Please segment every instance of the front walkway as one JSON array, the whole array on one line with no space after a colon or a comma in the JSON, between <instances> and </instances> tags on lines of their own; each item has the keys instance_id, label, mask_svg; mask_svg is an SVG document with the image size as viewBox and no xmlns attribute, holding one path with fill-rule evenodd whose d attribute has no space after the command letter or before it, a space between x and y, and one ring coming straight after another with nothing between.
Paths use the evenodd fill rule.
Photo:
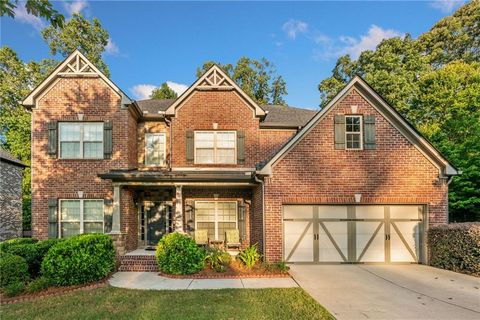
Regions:
<instances>
[{"instance_id":1,"label":"front walkway","mask_svg":"<svg viewBox=\"0 0 480 320\"><path fill-rule=\"evenodd\" d=\"M253 289L254 288L284 288L299 287L292 278L250 278L228 279L173 279L160 276L155 272L116 272L109 281L112 286L117 287L133 289L156 290L171 290L214 289L245 288Z\"/></svg>"}]
</instances>

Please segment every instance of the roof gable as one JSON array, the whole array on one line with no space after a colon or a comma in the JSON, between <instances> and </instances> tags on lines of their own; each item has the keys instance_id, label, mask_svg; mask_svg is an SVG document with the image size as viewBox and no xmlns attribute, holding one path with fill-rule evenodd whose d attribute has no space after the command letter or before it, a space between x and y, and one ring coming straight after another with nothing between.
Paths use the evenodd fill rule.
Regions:
<instances>
[{"instance_id":1,"label":"roof gable","mask_svg":"<svg viewBox=\"0 0 480 320\"><path fill-rule=\"evenodd\" d=\"M247 103L254 111L256 116L260 117L265 115L265 111L254 101L220 68L216 65L213 65L184 92L179 96L175 102L166 109L165 114L168 115L175 115L176 110L195 90L208 91L219 91L223 90L230 91L236 91Z\"/></svg>"},{"instance_id":2,"label":"roof gable","mask_svg":"<svg viewBox=\"0 0 480 320\"><path fill-rule=\"evenodd\" d=\"M446 160L444 156L434 147L405 119L377 93L361 78L356 76L320 111L300 130L298 134L280 149L257 173L263 175L271 175L273 166L297 145L324 117L333 107L339 101L354 88L388 121L403 134L404 137L409 141L426 157L438 168L441 176L447 176L460 174L458 170Z\"/></svg>"},{"instance_id":3,"label":"roof gable","mask_svg":"<svg viewBox=\"0 0 480 320\"><path fill-rule=\"evenodd\" d=\"M122 101L122 105L130 104L133 101L116 85L87 59L79 50L75 50L61 63L51 72L49 76L38 85L22 102L23 106L35 107L39 97L44 92L60 78L75 77L99 77L121 97Z\"/></svg>"}]
</instances>

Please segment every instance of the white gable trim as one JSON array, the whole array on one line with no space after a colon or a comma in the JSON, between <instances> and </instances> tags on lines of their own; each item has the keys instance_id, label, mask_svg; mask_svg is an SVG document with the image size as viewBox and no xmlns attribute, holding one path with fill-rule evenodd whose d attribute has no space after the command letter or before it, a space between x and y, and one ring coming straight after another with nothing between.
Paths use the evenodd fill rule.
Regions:
<instances>
[{"instance_id":1,"label":"white gable trim","mask_svg":"<svg viewBox=\"0 0 480 320\"><path fill-rule=\"evenodd\" d=\"M213 65L184 92L165 112L166 115L174 116L177 109L195 90L222 91L234 90L243 98L254 111L255 116L263 116L267 113L254 101L220 68L216 65Z\"/></svg>"},{"instance_id":2,"label":"white gable trim","mask_svg":"<svg viewBox=\"0 0 480 320\"><path fill-rule=\"evenodd\" d=\"M132 100L116 85L87 59L79 50L75 50L58 66L53 70L51 74L36 87L22 102L23 106L35 107L37 106L37 102L45 90L51 88L51 84L61 77L99 77L119 95L122 99L121 103L124 105L132 103ZM68 69L68 72L63 71ZM72 62L74 65L72 68Z\"/></svg>"},{"instance_id":3,"label":"white gable trim","mask_svg":"<svg viewBox=\"0 0 480 320\"><path fill-rule=\"evenodd\" d=\"M340 99L345 96L355 85L369 93L375 101L373 101L360 92L359 93L388 121L395 127L428 159L440 170L440 176L459 175L458 170L454 167L425 139L379 95L362 79L356 76L320 111L309 121L305 127L300 130L298 134L283 147L279 151L275 156L260 169L257 173L261 175L271 175L273 166L280 160L303 139L303 137L311 131L324 117ZM387 114L377 107L374 102L378 103L389 113ZM408 133L415 141L414 141L404 133ZM398 124L394 123L393 118Z\"/></svg>"}]
</instances>

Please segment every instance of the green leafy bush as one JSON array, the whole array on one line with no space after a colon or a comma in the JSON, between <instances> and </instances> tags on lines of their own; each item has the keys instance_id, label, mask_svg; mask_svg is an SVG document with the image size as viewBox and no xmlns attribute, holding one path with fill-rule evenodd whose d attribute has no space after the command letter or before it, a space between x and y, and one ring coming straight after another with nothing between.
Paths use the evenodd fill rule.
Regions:
<instances>
[{"instance_id":1,"label":"green leafy bush","mask_svg":"<svg viewBox=\"0 0 480 320\"><path fill-rule=\"evenodd\" d=\"M36 279L27 284L26 291L29 293L34 293L45 290L46 289L52 285L51 281L48 278L44 277L40 277Z\"/></svg>"},{"instance_id":2,"label":"green leafy bush","mask_svg":"<svg viewBox=\"0 0 480 320\"><path fill-rule=\"evenodd\" d=\"M247 268L251 268L252 267L260 260L261 256L258 252L257 249L257 244L255 244L248 247L241 251L240 252L237 257L244 263Z\"/></svg>"},{"instance_id":3,"label":"green leafy bush","mask_svg":"<svg viewBox=\"0 0 480 320\"><path fill-rule=\"evenodd\" d=\"M115 264L115 251L111 237L104 234L88 234L76 236L60 242L50 248L41 265L41 274L50 280L52 284L59 285L73 285L86 283L99 280L105 277L114 270Z\"/></svg>"},{"instance_id":4,"label":"green leafy bush","mask_svg":"<svg viewBox=\"0 0 480 320\"><path fill-rule=\"evenodd\" d=\"M199 271L204 268L205 251L197 246L194 240L188 236L175 232L163 237L158 244L156 254L158 266L161 271L168 274L191 274Z\"/></svg>"},{"instance_id":5,"label":"green leafy bush","mask_svg":"<svg viewBox=\"0 0 480 320\"><path fill-rule=\"evenodd\" d=\"M274 272L277 271L282 273L286 273L290 269L284 261L279 261L281 262L272 263L264 262L262 265L264 269L270 272Z\"/></svg>"},{"instance_id":6,"label":"green leafy bush","mask_svg":"<svg viewBox=\"0 0 480 320\"><path fill-rule=\"evenodd\" d=\"M24 282L29 278L28 269L28 265L25 259L19 256L14 255L9 253L0 253L0 287L3 288L13 283L18 282Z\"/></svg>"},{"instance_id":7,"label":"green leafy bush","mask_svg":"<svg viewBox=\"0 0 480 320\"><path fill-rule=\"evenodd\" d=\"M24 282L20 281L16 281L11 283L10 283L3 288L3 292L7 297L11 297L16 296L24 292L25 286Z\"/></svg>"},{"instance_id":8,"label":"green leafy bush","mask_svg":"<svg viewBox=\"0 0 480 320\"><path fill-rule=\"evenodd\" d=\"M428 232L429 261L432 266L436 267L469 274L480 275L480 223L456 223L453 224L431 227Z\"/></svg>"},{"instance_id":9,"label":"green leafy bush","mask_svg":"<svg viewBox=\"0 0 480 320\"><path fill-rule=\"evenodd\" d=\"M226 268L225 267L229 265L231 262L231 255L227 252L226 251L219 248L213 247L209 247L206 251L206 253L205 262L213 269L218 272L225 272Z\"/></svg>"},{"instance_id":10,"label":"green leafy bush","mask_svg":"<svg viewBox=\"0 0 480 320\"><path fill-rule=\"evenodd\" d=\"M0 243L0 252L8 252L10 247L22 244L30 244L38 242L38 240L33 238L17 238L8 240L5 241Z\"/></svg>"}]
</instances>

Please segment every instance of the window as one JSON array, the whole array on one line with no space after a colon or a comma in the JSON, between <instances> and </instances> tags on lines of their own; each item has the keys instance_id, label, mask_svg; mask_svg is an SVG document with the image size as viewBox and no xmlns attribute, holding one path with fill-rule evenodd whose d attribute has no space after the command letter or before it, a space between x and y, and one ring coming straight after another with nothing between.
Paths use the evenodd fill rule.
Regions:
<instances>
[{"instance_id":1,"label":"window","mask_svg":"<svg viewBox=\"0 0 480 320\"><path fill-rule=\"evenodd\" d=\"M200 164L236 164L236 131L195 131L195 163Z\"/></svg>"},{"instance_id":2,"label":"window","mask_svg":"<svg viewBox=\"0 0 480 320\"><path fill-rule=\"evenodd\" d=\"M196 230L208 230L208 237L211 239L220 240L224 240L226 230L238 229L237 208L237 201L195 201L195 218Z\"/></svg>"},{"instance_id":3,"label":"window","mask_svg":"<svg viewBox=\"0 0 480 320\"><path fill-rule=\"evenodd\" d=\"M346 131L345 129L346 137L346 149L358 150L362 148L362 120L361 116L345 116Z\"/></svg>"},{"instance_id":4,"label":"window","mask_svg":"<svg viewBox=\"0 0 480 320\"><path fill-rule=\"evenodd\" d=\"M103 233L104 227L104 200L84 200L82 199L78 200L60 200L60 224L59 229L61 238L67 238L76 235L86 233Z\"/></svg>"},{"instance_id":5,"label":"window","mask_svg":"<svg viewBox=\"0 0 480 320\"><path fill-rule=\"evenodd\" d=\"M166 146L166 137L165 133L145 133L145 164L147 165L160 166L165 164Z\"/></svg>"},{"instance_id":6,"label":"window","mask_svg":"<svg viewBox=\"0 0 480 320\"><path fill-rule=\"evenodd\" d=\"M63 123L59 123L60 158L67 159L79 159L83 158L90 159L103 159L103 123L77 122L73 122L69 123L65 122Z\"/></svg>"}]
</instances>

